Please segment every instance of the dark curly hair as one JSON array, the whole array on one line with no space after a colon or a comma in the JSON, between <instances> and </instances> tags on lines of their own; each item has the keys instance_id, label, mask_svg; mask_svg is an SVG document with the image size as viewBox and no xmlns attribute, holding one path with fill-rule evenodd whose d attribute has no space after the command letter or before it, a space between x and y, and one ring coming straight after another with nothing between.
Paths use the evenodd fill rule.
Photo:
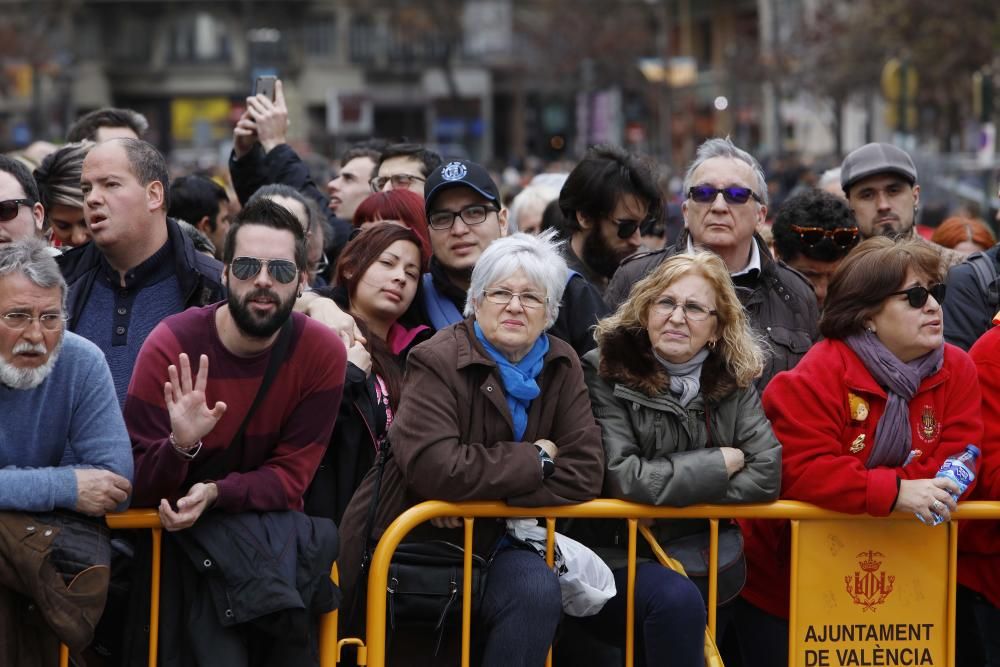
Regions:
<instances>
[{"instance_id":1,"label":"dark curly hair","mask_svg":"<svg viewBox=\"0 0 1000 667\"><path fill-rule=\"evenodd\" d=\"M855 244L845 248L828 237L811 246L802 241L800 234L792 230L792 226L805 227L817 227L827 230L839 228L858 228L853 214L845 200L825 191L817 189L810 189L788 199L782 203L772 225L775 252L786 262L796 258L801 254L818 261L831 262L844 258L853 248Z\"/></svg>"}]
</instances>

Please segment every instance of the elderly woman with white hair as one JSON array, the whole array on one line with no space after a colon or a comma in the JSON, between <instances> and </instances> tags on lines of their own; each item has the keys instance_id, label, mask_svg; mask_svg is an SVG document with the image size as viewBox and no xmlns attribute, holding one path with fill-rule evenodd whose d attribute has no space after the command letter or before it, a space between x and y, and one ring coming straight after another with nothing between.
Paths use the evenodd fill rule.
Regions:
<instances>
[{"instance_id":1,"label":"elderly woman with white hair","mask_svg":"<svg viewBox=\"0 0 1000 667\"><path fill-rule=\"evenodd\" d=\"M600 430L593 416L579 359L570 345L544 332L556 319L568 270L550 233L539 237L517 234L493 242L482 255L473 270L464 321L446 328L410 352L399 407L389 432L393 456L385 466L371 535L374 540L405 508L430 499L458 502L492 500L525 507L571 504L593 499L601 489L604 466ZM472 632L484 665L539 666L543 664L562 612L558 578L536 553L515 547L502 522L482 519L476 523L474 550L489 562L488 578ZM369 474L349 505L341 525L343 545L339 562L349 609L353 587L366 585L358 576L365 545L365 524L376 484L374 474ZM443 540L462 545L461 519L447 517L412 531L407 540ZM413 664L430 664L410 651Z\"/></svg>"}]
</instances>

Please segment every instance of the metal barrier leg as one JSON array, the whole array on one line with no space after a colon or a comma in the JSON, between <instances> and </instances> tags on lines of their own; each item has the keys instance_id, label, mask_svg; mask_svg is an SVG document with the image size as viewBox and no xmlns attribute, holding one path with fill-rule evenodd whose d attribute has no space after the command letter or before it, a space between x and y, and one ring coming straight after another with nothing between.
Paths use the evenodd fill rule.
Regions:
<instances>
[{"instance_id":1,"label":"metal barrier leg","mask_svg":"<svg viewBox=\"0 0 1000 667\"><path fill-rule=\"evenodd\" d=\"M471 599L472 587L472 565L473 543L473 531L474 519L466 516L463 521L464 525L463 587L462 614L462 630L461 663L462 667L469 667L471 656L471 619L472 603Z\"/></svg>"},{"instance_id":2,"label":"metal barrier leg","mask_svg":"<svg viewBox=\"0 0 1000 667\"><path fill-rule=\"evenodd\" d=\"M159 616L161 560L162 529L158 528L151 529L152 543L151 588L150 617L149 660L149 667L157 667Z\"/></svg>"},{"instance_id":3,"label":"metal barrier leg","mask_svg":"<svg viewBox=\"0 0 1000 667\"><path fill-rule=\"evenodd\" d=\"M337 632L338 626L338 610L337 609L321 616L319 626L319 649L320 667L334 667L339 661L339 656ZM335 585L339 585L339 574L336 562L333 563L330 575L331 580Z\"/></svg>"},{"instance_id":4,"label":"metal barrier leg","mask_svg":"<svg viewBox=\"0 0 1000 667\"><path fill-rule=\"evenodd\" d=\"M556 523L554 518L546 518L546 562L550 569L554 566L554 556L556 540L555 533L555 525ZM553 653L551 645L546 657L545 667L552 667Z\"/></svg>"},{"instance_id":5,"label":"metal barrier leg","mask_svg":"<svg viewBox=\"0 0 1000 667\"><path fill-rule=\"evenodd\" d=\"M628 555L627 572L626 625L625 652L625 667L634 667L635 641L635 590L636 568L637 532L638 520L630 517L627 521L628 529Z\"/></svg>"}]
</instances>

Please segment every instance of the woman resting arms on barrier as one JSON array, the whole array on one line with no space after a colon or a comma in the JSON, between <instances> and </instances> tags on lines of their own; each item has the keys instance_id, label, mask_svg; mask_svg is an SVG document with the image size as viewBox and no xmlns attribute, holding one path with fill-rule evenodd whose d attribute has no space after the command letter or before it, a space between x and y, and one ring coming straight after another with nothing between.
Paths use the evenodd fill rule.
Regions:
<instances>
[{"instance_id":1,"label":"woman resting arms on barrier","mask_svg":"<svg viewBox=\"0 0 1000 667\"><path fill-rule=\"evenodd\" d=\"M606 460L605 495L645 504L679 506L700 503L766 502L777 498L780 485L781 449L766 419L753 381L763 368L763 354L751 332L723 261L712 253L674 256L633 287L630 297L615 314L599 322L596 333L599 348L584 356L584 368L594 410L602 429ZM639 665L699 666L704 664L705 601L691 580L655 562L640 562L636 577L636 627L641 633L637 653ZM614 643L624 642L626 609L625 539L617 539L616 595L598 615L582 620L587 629ZM652 529L662 546L675 537L707 531L704 521L656 521Z\"/></svg>"},{"instance_id":2,"label":"woman resting arms on barrier","mask_svg":"<svg viewBox=\"0 0 1000 667\"><path fill-rule=\"evenodd\" d=\"M458 502L492 500L525 507L571 504L590 500L600 492L604 468L599 428L594 420L578 357L568 344L544 332L556 319L568 271L551 238L517 234L493 242L481 255L472 273L465 320L439 331L432 339L414 348L408 357L401 402L389 432L393 457L386 463L372 536L377 539L392 520L408 507L432 499ZM487 519L475 522L475 553L490 559L486 587L471 635L485 666L541 667L561 616L561 596L557 576L535 552L511 547L503 522ZM351 609L352 599L366 583L359 575L361 557L365 549L365 525L375 486L375 472L369 474L350 504L342 522L341 579L345 589L344 609ZM406 541L436 539L462 545L461 519L445 518L413 530ZM430 656L409 652L412 664L431 664ZM449 638L458 639L457 628L450 628Z\"/></svg>"},{"instance_id":3,"label":"woman resting arms on barrier","mask_svg":"<svg viewBox=\"0 0 1000 667\"><path fill-rule=\"evenodd\" d=\"M832 277L819 330L826 339L814 346L793 370L776 375L764 393L764 407L783 446L782 498L800 500L839 512L885 516L894 511L914 513L929 522L935 513L948 521L956 503L949 494L956 489L952 481L934 476L946 458L981 440L980 393L974 365L964 351L943 342L941 304L945 294L938 254L923 242L877 238L863 242L846 258ZM733 624L739 629L744 664L787 664L787 635L790 532L788 521L743 521L749 577Z\"/></svg>"},{"instance_id":4,"label":"woman resting arms on barrier","mask_svg":"<svg viewBox=\"0 0 1000 667\"><path fill-rule=\"evenodd\" d=\"M320 294L331 297L341 309L350 313L366 337L348 346L348 367L338 417L329 446L306 496L306 512L311 515L328 517L339 523L351 497L374 462L399 403L404 358L411 347L431 336L431 329L415 323L422 320L418 305L419 280L424 260L420 238L412 229L387 223L377 223L351 240L341 253L334 275L336 287L320 289Z\"/></svg>"}]
</instances>

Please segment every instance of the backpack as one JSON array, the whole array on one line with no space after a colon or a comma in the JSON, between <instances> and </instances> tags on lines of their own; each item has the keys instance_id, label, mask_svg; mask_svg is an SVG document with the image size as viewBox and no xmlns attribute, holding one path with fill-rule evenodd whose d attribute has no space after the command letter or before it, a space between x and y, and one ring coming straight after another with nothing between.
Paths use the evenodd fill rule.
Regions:
<instances>
[{"instance_id":1,"label":"backpack","mask_svg":"<svg viewBox=\"0 0 1000 667\"><path fill-rule=\"evenodd\" d=\"M1000 306L1000 279L995 260L986 253L989 251L979 251L969 255L966 261L972 268L978 285L985 295L991 312L995 312Z\"/></svg>"}]
</instances>

